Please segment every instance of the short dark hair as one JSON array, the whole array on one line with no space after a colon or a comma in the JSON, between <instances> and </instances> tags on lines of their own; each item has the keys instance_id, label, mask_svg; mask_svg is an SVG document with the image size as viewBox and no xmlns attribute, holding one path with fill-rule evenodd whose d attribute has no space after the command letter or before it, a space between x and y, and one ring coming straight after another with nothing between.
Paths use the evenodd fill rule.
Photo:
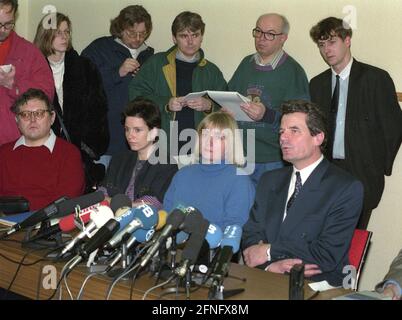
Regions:
<instances>
[{"instance_id":1,"label":"short dark hair","mask_svg":"<svg viewBox=\"0 0 402 320\"><path fill-rule=\"evenodd\" d=\"M20 112L20 107L28 103L28 101L35 99L42 101L45 103L46 107L50 112L54 111L54 107L50 101L48 97L42 90L33 88L30 88L15 100L14 104L11 107L11 111L16 114Z\"/></svg>"},{"instance_id":2,"label":"short dark hair","mask_svg":"<svg viewBox=\"0 0 402 320\"><path fill-rule=\"evenodd\" d=\"M137 97L137 98L129 102L122 114L122 124L124 125L127 117L135 117L142 118L150 130L154 128L161 128L161 116L159 108L153 101L141 97Z\"/></svg>"},{"instance_id":3,"label":"short dark hair","mask_svg":"<svg viewBox=\"0 0 402 320\"><path fill-rule=\"evenodd\" d=\"M46 28L45 26L48 21L45 21L49 19L49 14L42 18L37 27L37 31L33 43L38 47L45 57L49 57L51 55L55 53L54 49L52 45L59 27L62 22L66 22L70 31L72 31L72 26L69 17L61 13L57 12L56 16L57 24L56 29L50 28ZM72 42L71 33L68 39L68 45L67 50L70 50L72 47Z\"/></svg>"},{"instance_id":4,"label":"short dark hair","mask_svg":"<svg viewBox=\"0 0 402 320\"><path fill-rule=\"evenodd\" d=\"M18 9L18 0L0 0L0 6L3 6L10 5L12 10L14 13L15 15Z\"/></svg>"},{"instance_id":5,"label":"short dark hair","mask_svg":"<svg viewBox=\"0 0 402 320\"><path fill-rule=\"evenodd\" d=\"M173 37L174 36L176 36L178 32L188 29L192 32L194 32L198 30L201 30L201 34L203 35L205 30L205 24L199 14L188 11L184 11L177 16L176 17L173 22L171 28Z\"/></svg>"},{"instance_id":6,"label":"short dark hair","mask_svg":"<svg viewBox=\"0 0 402 320\"><path fill-rule=\"evenodd\" d=\"M329 17L322 20L317 24L311 28L310 32L310 36L315 43L318 43L319 40L326 40L330 38L335 35L339 37L344 41L347 36L352 37L352 29L344 20L334 17Z\"/></svg>"},{"instance_id":7,"label":"short dark hair","mask_svg":"<svg viewBox=\"0 0 402 320\"><path fill-rule=\"evenodd\" d=\"M117 17L111 20L110 31L111 35L120 39L123 31L129 27L133 27L135 23L140 23L144 22L146 29L147 35L146 39L148 38L152 30L152 21L151 16L143 6L139 5L131 5L122 9Z\"/></svg>"},{"instance_id":8,"label":"short dark hair","mask_svg":"<svg viewBox=\"0 0 402 320\"><path fill-rule=\"evenodd\" d=\"M298 112L306 114L306 124L310 132L311 136L315 136L320 133L324 133L324 139L320 147L321 151L324 153L326 147L327 141L327 120L323 112L319 108L317 104L308 101L302 100L291 100L283 103L281 106L282 117L287 114L295 113Z\"/></svg>"}]
</instances>

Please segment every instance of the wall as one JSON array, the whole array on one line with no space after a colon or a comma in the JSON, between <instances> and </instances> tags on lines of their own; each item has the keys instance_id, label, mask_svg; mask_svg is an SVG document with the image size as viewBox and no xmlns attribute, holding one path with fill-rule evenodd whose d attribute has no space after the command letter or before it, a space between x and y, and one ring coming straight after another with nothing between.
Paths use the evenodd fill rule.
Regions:
<instances>
[{"instance_id":1,"label":"wall","mask_svg":"<svg viewBox=\"0 0 402 320\"><path fill-rule=\"evenodd\" d=\"M357 23L352 42L352 52L357 59L386 69L394 80L397 91L402 91L402 41L397 36L402 28L402 0L373 1L363 0L334 1L330 0L247 0L152 0L135 2L126 0L22 0L20 18L17 25L18 31L29 39L33 39L38 21L42 16L42 10L45 5L52 4L60 11L69 15L73 24L73 44L79 52L91 41L97 37L108 34L109 20L117 15L122 8L133 3L142 4L149 11L153 18L154 28L148 43L158 51L165 50L172 45L170 29L174 17L181 11L190 10L201 14L206 25L203 47L207 58L216 63L221 69L228 81L241 59L246 55L254 51L254 47L251 32L259 15L266 12L278 12L286 15L291 25L290 35L285 47L289 54L296 58L304 67L309 78L324 70L326 66L319 55L317 48L309 37L309 28L321 19L331 15L341 17L350 16L356 13ZM402 189L402 150L396 160L393 175L387 178L384 196L379 206L374 212L369 228L374 232L371 249L361 283L361 289L370 289L385 273L392 259L402 246L402 213L400 209Z\"/></svg>"}]
</instances>

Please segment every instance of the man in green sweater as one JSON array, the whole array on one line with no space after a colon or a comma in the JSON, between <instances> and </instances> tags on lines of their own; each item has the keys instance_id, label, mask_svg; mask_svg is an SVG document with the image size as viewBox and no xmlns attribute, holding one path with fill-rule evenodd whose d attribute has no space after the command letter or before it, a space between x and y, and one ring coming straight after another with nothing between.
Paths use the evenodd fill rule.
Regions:
<instances>
[{"instance_id":1,"label":"man in green sweater","mask_svg":"<svg viewBox=\"0 0 402 320\"><path fill-rule=\"evenodd\" d=\"M282 49L288 37L289 29L289 23L285 17L278 14L271 13L260 16L256 22L256 26L252 31L255 43L256 53L246 56L239 65L228 85L230 91L236 91L251 99L250 103L241 104L241 108L254 122L239 121L239 127L243 129L245 152L247 156L247 167L254 170L251 177L256 186L263 172L283 167L278 139L278 132L280 116L279 108L283 101L295 99L309 100L309 93L308 82L304 69ZM247 140L247 129L253 129L255 133L251 135L255 142L255 154Z\"/></svg>"},{"instance_id":2,"label":"man in green sweater","mask_svg":"<svg viewBox=\"0 0 402 320\"><path fill-rule=\"evenodd\" d=\"M175 45L167 51L156 54L147 61L130 84L129 89L130 101L140 95L153 101L160 107L162 118L162 128L169 137L171 155L184 154L190 153L194 142L194 137L179 139L181 132L184 136L190 131L182 132L186 129L195 129L206 114L212 112L214 108L212 101L205 97L201 97L189 100L184 98L188 93L209 90L216 90L221 91L226 90L227 84L221 72L217 66L204 58L204 53L201 48L205 27L202 17L196 13L186 11L179 14L172 23L172 38Z\"/></svg>"}]
</instances>

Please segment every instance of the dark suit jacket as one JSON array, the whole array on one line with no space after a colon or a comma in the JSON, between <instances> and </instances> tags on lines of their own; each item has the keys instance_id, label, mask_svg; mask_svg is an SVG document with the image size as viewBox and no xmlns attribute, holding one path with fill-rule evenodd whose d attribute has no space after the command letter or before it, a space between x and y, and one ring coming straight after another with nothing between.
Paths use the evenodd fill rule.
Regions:
<instances>
[{"instance_id":1,"label":"dark suit jacket","mask_svg":"<svg viewBox=\"0 0 402 320\"><path fill-rule=\"evenodd\" d=\"M178 169L176 164L151 164L147 161L137 175L135 180L134 199L135 200L145 195L155 196L162 204L163 202L164 195L170 184L171 180ZM127 188L137 161L137 152L129 150L124 152L119 153L113 156L109 166L104 181L100 184L107 189L109 196L113 196L117 194L124 194Z\"/></svg>"},{"instance_id":2,"label":"dark suit jacket","mask_svg":"<svg viewBox=\"0 0 402 320\"><path fill-rule=\"evenodd\" d=\"M346 172L332 164L324 158L304 183L302 189L289 210L286 219L282 223L293 167L287 167L265 173L258 184L255 202L251 210L249 219L244 228L242 243L244 249L261 241L271 244L271 262L291 258L300 258L306 263L317 264L324 273L312 278L317 281L325 279L332 285L341 285L343 277L342 270L344 266L349 264L348 257L348 251L351 239L361 211L363 196L363 187L361 183Z\"/></svg>"},{"instance_id":3,"label":"dark suit jacket","mask_svg":"<svg viewBox=\"0 0 402 320\"><path fill-rule=\"evenodd\" d=\"M364 209L370 210L376 208L382 196L384 186L384 175L391 175L393 163L401 143L402 135L402 112L398 103L394 84L388 73L378 68L354 60L350 73L345 124L345 168L363 183L365 190ZM331 86L331 68L313 78L310 82L310 93L312 102L317 103L327 116L329 115L332 91Z\"/></svg>"}]
</instances>

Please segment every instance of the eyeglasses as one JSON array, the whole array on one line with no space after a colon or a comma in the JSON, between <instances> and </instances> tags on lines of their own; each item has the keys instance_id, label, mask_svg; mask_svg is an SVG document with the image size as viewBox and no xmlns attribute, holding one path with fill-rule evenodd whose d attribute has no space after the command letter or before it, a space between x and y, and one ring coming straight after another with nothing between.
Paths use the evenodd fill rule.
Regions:
<instances>
[{"instance_id":1,"label":"eyeglasses","mask_svg":"<svg viewBox=\"0 0 402 320\"><path fill-rule=\"evenodd\" d=\"M55 34L57 37L61 37L65 36L66 37L70 37L71 35L71 31L69 30L61 31L63 30L57 30Z\"/></svg>"},{"instance_id":2,"label":"eyeglasses","mask_svg":"<svg viewBox=\"0 0 402 320\"><path fill-rule=\"evenodd\" d=\"M125 32L129 38L136 38L145 39L147 35L147 32L141 32L131 31L126 29Z\"/></svg>"},{"instance_id":3,"label":"eyeglasses","mask_svg":"<svg viewBox=\"0 0 402 320\"><path fill-rule=\"evenodd\" d=\"M199 38L201 36L201 32L199 30L198 32L186 34L187 33L178 33L176 37L184 40L195 39Z\"/></svg>"},{"instance_id":4,"label":"eyeglasses","mask_svg":"<svg viewBox=\"0 0 402 320\"><path fill-rule=\"evenodd\" d=\"M25 121L28 121L32 119L33 116L35 118L33 119L39 120L43 119L46 113L47 112L51 113L52 112L46 109L38 109L40 110L28 111L22 111L16 114L20 117L19 118Z\"/></svg>"},{"instance_id":5,"label":"eyeglasses","mask_svg":"<svg viewBox=\"0 0 402 320\"><path fill-rule=\"evenodd\" d=\"M283 33L264 32L261 29L257 28L255 28L252 30L252 34L254 38L259 38L263 35L266 40L272 41L274 40L276 36L282 35Z\"/></svg>"},{"instance_id":6,"label":"eyeglasses","mask_svg":"<svg viewBox=\"0 0 402 320\"><path fill-rule=\"evenodd\" d=\"M12 28L16 25L15 24L14 22L8 22L6 23L0 23L0 29L4 27L5 30L9 30L14 29Z\"/></svg>"}]
</instances>

